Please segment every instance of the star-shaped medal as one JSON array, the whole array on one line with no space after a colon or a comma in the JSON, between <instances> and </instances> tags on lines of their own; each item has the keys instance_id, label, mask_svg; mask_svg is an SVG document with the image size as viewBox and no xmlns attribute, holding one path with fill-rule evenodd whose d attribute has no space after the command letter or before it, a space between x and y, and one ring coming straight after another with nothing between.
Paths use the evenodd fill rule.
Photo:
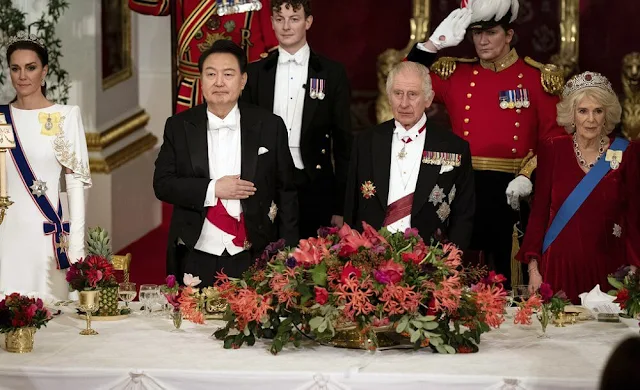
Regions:
<instances>
[{"instance_id":1,"label":"star-shaped medal","mask_svg":"<svg viewBox=\"0 0 640 390\"><path fill-rule=\"evenodd\" d=\"M620 238L622 234L622 228L620 225L616 224L614 224L613 231L613 235L618 238Z\"/></svg>"},{"instance_id":2,"label":"star-shaped medal","mask_svg":"<svg viewBox=\"0 0 640 390\"><path fill-rule=\"evenodd\" d=\"M278 209L277 205L272 201L271 205L269 209L268 216L272 223L275 221L277 215Z\"/></svg>"},{"instance_id":3,"label":"star-shaped medal","mask_svg":"<svg viewBox=\"0 0 640 390\"><path fill-rule=\"evenodd\" d=\"M32 194L38 197L45 195L48 188L46 183L47 182L36 179L30 187Z\"/></svg>"},{"instance_id":4,"label":"star-shaped medal","mask_svg":"<svg viewBox=\"0 0 640 390\"><path fill-rule=\"evenodd\" d=\"M407 154L405 150L404 145L403 147L400 152L399 152L397 156L399 159L403 159L405 158Z\"/></svg>"}]
</instances>

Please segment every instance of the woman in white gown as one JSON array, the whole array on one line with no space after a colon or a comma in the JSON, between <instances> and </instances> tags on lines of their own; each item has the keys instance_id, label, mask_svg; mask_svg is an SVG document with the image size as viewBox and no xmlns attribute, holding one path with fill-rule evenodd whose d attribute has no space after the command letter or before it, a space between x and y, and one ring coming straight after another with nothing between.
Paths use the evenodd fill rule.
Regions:
<instances>
[{"instance_id":1,"label":"woman in white gown","mask_svg":"<svg viewBox=\"0 0 640 390\"><path fill-rule=\"evenodd\" d=\"M91 187L86 141L79 108L74 106L55 104L46 99L45 79L48 68L48 53L42 42L34 36L20 35L10 39L7 49L7 61L9 65L11 81L18 95L11 104L0 106L0 121L11 125L16 146L7 157L7 193L14 204L9 207L0 228L0 290L7 294L14 292L37 295L47 300L65 300L68 295L68 286L65 279L66 267L84 256L85 209L84 189ZM64 220L61 208L60 193L65 187L67 192L69 221Z\"/></svg>"}]
</instances>

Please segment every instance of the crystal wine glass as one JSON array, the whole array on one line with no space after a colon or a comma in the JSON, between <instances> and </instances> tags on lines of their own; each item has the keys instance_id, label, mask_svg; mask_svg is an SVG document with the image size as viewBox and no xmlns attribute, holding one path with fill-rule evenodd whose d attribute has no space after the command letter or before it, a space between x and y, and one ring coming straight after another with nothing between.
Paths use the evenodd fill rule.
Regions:
<instances>
[{"instance_id":1,"label":"crystal wine glass","mask_svg":"<svg viewBox=\"0 0 640 390\"><path fill-rule=\"evenodd\" d=\"M140 300L144 306L146 315L150 316L151 312L151 306L155 303L157 299L157 295L159 294L159 286L155 284L142 284L140 287L139 296Z\"/></svg>"},{"instance_id":2,"label":"crystal wine glass","mask_svg":"<svg viewBox=\"0 0 640 390\"><path fill-rule=\"evenodd\" d=\"M137 294L136 283L124 282L119 284L118 289L118 293L121 300L125 302L125 306L128 308L128 304L134 300Z\"/></svg>"}]
</instances>

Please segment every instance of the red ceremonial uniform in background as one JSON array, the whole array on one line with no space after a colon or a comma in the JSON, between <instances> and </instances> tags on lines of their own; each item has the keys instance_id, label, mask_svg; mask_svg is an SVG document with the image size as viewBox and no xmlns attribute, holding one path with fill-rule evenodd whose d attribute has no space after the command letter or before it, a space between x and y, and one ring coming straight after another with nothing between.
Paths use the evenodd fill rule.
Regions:
<instances>
[{"instance_id":1,"label":"red ceremonial uniform in background","mask_svg":"<svg viewBox=\"0 0 640 390\"><path fill-rule=\"evenodd\" d=\"M176 4L171 4L171 0L129 0L129 9L142 14L160 16L169 15L173 9L176 23L178 70L179 74L176 113L183 111L203 102L199 79L198 62L201 53L210 47L212 43L220 39L229 39L243 47L250 62L259 60L261 56L276 47L278 43L272 28L270 19L271 13L271 5L270 0L261 0L262 9L258 11L218 16L216 0L174 0Z\"/></svg>"},{"instance_id":2,"label":"red ceremonial uniform in background","mask_svg":"<svg viewBox=\"0 0 640 390\"><path fill-rule=\"evenodd\" d=\"M436 101L444 104L449 112L453 132L469 142L475 170L493 170L517 174L520 170L522 161L530 152L535 154L540 141L555 135L561 135L566 132L556 123L558 97L548 93L543 89L540 70L526 63L512 49L511 53L499 63L485 64L479 61L471 63L457 63L455 72L447 79L440 78L437 71L432 74L433 87ZM529 106L501 108L500 101L501 92L508 97L508 91L527 91ZM499 69L490 69L495 66Z\"/></svg>"}]
</instances>

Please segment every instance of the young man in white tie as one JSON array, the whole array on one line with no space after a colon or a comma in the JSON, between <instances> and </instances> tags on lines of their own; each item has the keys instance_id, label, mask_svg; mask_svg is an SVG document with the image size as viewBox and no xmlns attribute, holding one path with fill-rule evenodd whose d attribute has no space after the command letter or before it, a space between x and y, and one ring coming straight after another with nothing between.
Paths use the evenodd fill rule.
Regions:
<instances>
[{"instance_id":1,"label":"young man in white tie","mask_svg":"<svg viewBox=\"0 0 640 390\"><path fill-rule=\"evenodd\" d=\"M344 66L315 53L308 45L306 35L313 22L311 11L311 0L272 0L272 23L280 47L264 59L249 65L249 78L242 99L272 111L284 120L288 133L288 143L295 166L295 180L299 198L300 224L300 234L302 238L316 236L318 227L333 225L341 226L343 221L343 205L350 150L352 140L350 118L350 89Z\"/></svg>"},{"instance_id":2,"label":"young man in white tie","mask_svg":"<svg viewBox=\"0 0 640 390\"><path fill-rule=\"evenodd\" d=\"M154 175L154 188L157 198L174 206L170 227L167 254L167 273L179 275L189 273L200 277L203 287L212 285L217 272L223 270L228 276L239 277L270 242L284 238L287 245L296 245L298 238L298 203L293 177L293 163L287 143L287 131L281 118L264 109L237 101L247 81L247 60L242 49L231 41L219 40L200 56L199 66L205 103L168 118L165 127L163 143L157 159Z\"/></svg>"},{"instance_id":3,"label":"young man in white tie","mask_svg":"<svg viewBox=\"0 0 640 390\"><path fill-rule=\"evenodd\" d=\"M345 204L345 222L360 230L363 221L378 229L385 227L393 232L404 232L410 228L417 228L421 236L427 241L440 231L436 238L451 241L463 250L470 244L475 208L474 180L468 143L447 129L439 129L429 124L425 112L433 100L434 96L428 69L424 66L413 62L402 62L394 67L389 74L386 89L395 118L357 135L352 151Z\"/></svg>"}]
</instances>

